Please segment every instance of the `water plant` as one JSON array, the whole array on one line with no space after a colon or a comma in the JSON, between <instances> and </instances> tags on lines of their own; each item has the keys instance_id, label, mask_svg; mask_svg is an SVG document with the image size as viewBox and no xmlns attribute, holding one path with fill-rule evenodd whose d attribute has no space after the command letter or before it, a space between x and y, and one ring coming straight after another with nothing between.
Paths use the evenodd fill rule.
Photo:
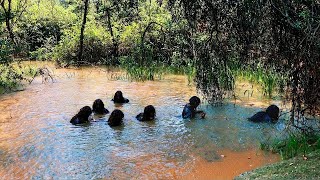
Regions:
<instances>
[{"instance_id":1,"label":"water plant","mask_svg":"<svg viewBox=\"0 0 320 180\"><path fill-rule=\"evenodd\" d=\"M150 80L161 79L161 78L163 74L160 67L159 69L156 64L151 64L148 66L142 66L140 65L130 57L124 57L120 58L120 66L126 70L128 78L132 80L143 81Z\"/></svg>"}]
</instances>

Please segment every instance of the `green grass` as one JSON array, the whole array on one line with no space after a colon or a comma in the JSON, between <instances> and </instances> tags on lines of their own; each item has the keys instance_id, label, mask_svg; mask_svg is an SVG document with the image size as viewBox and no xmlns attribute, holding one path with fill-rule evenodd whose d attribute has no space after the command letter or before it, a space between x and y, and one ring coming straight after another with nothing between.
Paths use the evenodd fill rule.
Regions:
<instances>
[{"instance_id":1,"label":"green grass","mask_svg":"<svg viewBox=\"0 0 320 180\"><path fill-rule=\"evenodd\" d=\"M131 80L143 81L150 80L161 79L163 75L161 71L154 66L148 67L134 66L128 67L128 65L125 69L128 75Z\"/></svg>"},{"instance_id":2,"label":"green grass","mask_svg":"<svg viewBox=\"0 0 320 180\"><path fill-rule=\"evenodd\" d=\"M284 85L287 79L287 76L276 72L273 70L267 69L260 67L255 68L257 69L235 69L233 72L236 78L241 79L248 80L249 82L258 84L261 86L264 95L270 97L268 98L272 98L274 92L277 90L280 92L282 92L285 85Z\"/></svg>"},{"instance_id":3,"label":"green grass","mask_svg":"<svg viewBox=\"0 0 320 180\"><path fill-rule=\"evenodd\" d=\"M288 138L281 140L274 140L270 143L266 142L260 144L260 148L263 150L266 150L281 154L282 159L288 159L293 157L298 156L304 155L313 151L320 149L320 136L316 135L308 136L300 134L296 135L297 134L290 134Z\"/></svg>"},{"instance_id":4,"label":"green grass","mask_svg":"<svg viewBox=\"0 0 320 180\"><path fill-rule=\"evenodd\" d=\"M237 177L235 177L236 180L261 179L271 179L284 180L295 179L299 180L302 179L306 179L311 180L320 178L320 149L315 151L304 156L298 156L294 158L287 160L282 161L278 163L273 164L244 173Z\"/></svg>"},{"instance_id":5,"label":"green grass","mask_svg":"<svg viewBox=\"0 0 320 180\"><path fill-rule=\"evenodd\" d=\"M121 65L119 66L125 70L126 70L127 76L130 80L141 81L163 79L164 74L182 74L187 76L190 85L192 83L196 73L196 71L194 67L190 65L188 66L179 67L171 66L164 64L148 63L144 63L146 64L142 65L139 64L130 57L122 57L120 61Z\"/></svg>"}]
</instances>

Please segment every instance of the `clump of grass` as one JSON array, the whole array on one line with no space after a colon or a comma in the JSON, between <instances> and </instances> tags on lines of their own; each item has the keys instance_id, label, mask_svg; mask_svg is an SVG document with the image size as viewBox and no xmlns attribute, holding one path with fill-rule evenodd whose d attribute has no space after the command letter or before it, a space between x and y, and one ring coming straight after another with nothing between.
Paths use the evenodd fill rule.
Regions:
<instances>
[{"instance_id":1,"label":"clump of grass","mask_svg":"<svg viewBox=\"0 0 320 180\"><path fill-rule=\"evenodd\" d=\"M143 66L140 65L131 58L129 57L122 57L120 61L121 65L121 67L125 69L127 73L129 79L140 81L153 80L157 79L161 79L163 75L163 73L160 68L156 65L151 63L147 65Z\"/></svg>"},{"instance_id":2,"label":"clump of grass","mask_svg":"<svg viewBox=\"0 0 320 180\"><path fill-rule=\"evenodd\" d=\"M286 75L282 75L274 70L265 68L259 66L255 69L241 69L241 68L234 71L234 73L236 77L241 79L245 79L252 83L255 83L260 84L264 95L270 97L268 98L272 98L273 93L277 90L279 90L279 92L283 92L284 85L287 79Z\"/></svg>"},{"instance_id":3,"label":"clump of grass","mask_svg":"<svg viewBox=\"0 0 320 180\"><path fill-rule=\"evenodd\" d=\"M130 78L131 79L141 81L150 80L161 79L162 75L162 73L158 71L157 70L155 66L148 67L134 66L130 66L132 67L127 67L125 68Z\"/></svg>"},{"instance_id":4,"label":"clump of grass","mask_svg":"<svg viewBox=\"0 0 320 180\"><path fill-rule=\"evenodd\" d=\"M130 57L122 57L120 60L121 67L126 70L127 76L129 79L139 81L162 79L165 74L183 74L187 76L188 80L188 84L191 84L196 74L196 68L191 65L183 66L181 67L171 66L163 64L151 63L147 63L143 66L139 64Z\"/></svg>"},{"instance_id":5,"label":"clump of grass","mask_svg":"<svg viewBox=\"0 0 320 180\"><path fill-rule=\"evenodd\" d=\"M186 66L183 68L184 75L185 73L186 77L187 75L188 81L189 86L193 81L196 75L196 68L194 66L190 65Z\"/></svg>"},{"instance_id":6,"label":"clump of grass","mask_svg":"<svg viewBox=\"0 0 320 180\"><path fill-rule=\"evenodd\" d=\"M306 155L306 154L316 150L320 150L320 135L314 135L290 134L287 138L282 140L276 139L271 142L271 143L266 142L260 143L260 147L262 150L266 150L281 154L282 159L287 159L300 155Z\"/></svg>"},{"instance_id":7,"label":"clump of grass","mask_svg":"<svg viewBox=\"0 0 320 180\"><path fill-rule=\"evenodd\" d=\"M319 179L320 175L320 163L319 165L320 159L320 150L318 150L308 154L304 157L297 157L287 160L286 160L273 164L262 167L249 172L246 172L233 179L240 180L246 180L251 179L249 180L258 179L256 180L264 179L268 179L272 180L275 179L280 180L297 179L295 180L302 179L304 180L309 179Z\"/></svg>"}]
</instances>

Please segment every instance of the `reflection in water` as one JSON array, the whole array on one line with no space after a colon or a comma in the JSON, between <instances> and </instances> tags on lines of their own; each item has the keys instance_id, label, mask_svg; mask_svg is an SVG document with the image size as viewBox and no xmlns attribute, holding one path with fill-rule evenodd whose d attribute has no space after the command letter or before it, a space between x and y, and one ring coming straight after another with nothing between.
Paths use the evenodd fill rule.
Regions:
<instances>
[{"instance_id":1,"label":"reflection in water","mask_svg":"<svg viewBox=\"0 0 320 180\"><path fill-rule=\"evenodd\" d=\"M133 82L121 80L110 80L110 73L116 74L117 72L100 71L92 68L86 68L75 70L71 69L55 70L57 82L44 84L38 79L23 92L9 94L0 97L0 107L2 111L0 115L0 177L7 178L55 178L62 177L66 179L94 179L99 178L114 179L182 179L198 177L204 179L216 178L229 179L242 172L278 160L277 156L264 154L257 150L259 142L279 134L282 129L281 121L275 125L259 124L250 123L245 119L261 109L230 104L218 107L205 106L199 107L207 111L206 119L183 120L181 116L182 108L191 96L195 95L196 91L193 86L189 86L186 78L182 76L168 76L163 80L152 82ZM93 101L100 97L108 110L120 109L125 113L124 126L111 128L106 124L109 114L103 117L95 116L95 121L88 125L74 126L69 123L70 119L82 107L86 105L92 106ZM149 104L154 105L158 114L155 122L139 122L134 117ZM116 105L111 101L112 97L117 90L121 90L130 101L128 104Z\"/></svg>"}]
</instances>

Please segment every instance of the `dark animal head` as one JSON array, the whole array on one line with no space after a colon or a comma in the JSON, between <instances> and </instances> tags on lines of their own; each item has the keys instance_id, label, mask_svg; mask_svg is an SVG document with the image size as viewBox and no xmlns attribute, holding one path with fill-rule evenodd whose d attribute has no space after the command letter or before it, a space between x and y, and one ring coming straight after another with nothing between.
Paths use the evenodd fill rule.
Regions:
<instances>
[{"instance_id":1,"label":"dark animal head","mask_svg":"<svg viewBox=\"0 0 320 180\"><path fill-rule=\"evenodd\" d=\"M91 107L87 106L85 106L81 108L77 115L78 117L87 118L91 115L92 112Z\"/></svg>"},{"instance_id":2,"label":"dark animal head","mask_svg":"<svg viewBox=\"0 0 320 180\"><path fill-rule=\"evenodd\" d=\"M90 107L88 106L84 106L86 107L81 108L79 112L70 120L70 123L75 124L81 124L89 122L89 116L91 115L92 111Z\"/></svg>"},{"instance_id":3,"label":"dark animal head","mask_svg":"<svg viewBox=\"0 0 320 180\"><path fill-rule=\"evenodd\" d=\"M105 110L104 104L102 100L100 99L96 99L93 104L93 112L99 113L103 114Z\"/></svg>"},{"instance_id":4,"label":"dark animal head","mask_svg":"<svg viewBox=\"0 0 320 180\"><path fill-rule=\"evenodd\" d=\"M122 111L117 109L113 111L110 116L108 120L108 124L111 126L117 126L121 125L122 121L124 117L124 115Z\"/></svg>"},{"instance_id":5,"label":"dark animal head","mask_svg":"<svg viewBox=\"0 0 320 180\"><path fill-rule=\"evenodd\" d=\"M266 113L271 117L272 121L277 121L279 117L279 108L275 105L271 105L266 109Z\"/></svg>"},{"instance_id":6,"label":"dark animal head","mask_svg":"<svg viewBox=\"0 0 320 180\"><path fill-rule=\"evenodd\" d=\"M123 101L124 100L123 93L121 91L117 91L114 96L114 101Z\"/></svg>"},{"instance_id":7,"label":"dark animal head","mask_svg":"<svg viewBox=\"0 0 320 180\"><path fill-rule=\"evenodd\" d=\"M199 106L200 102L201 102L199 97L195 96L194 96L190 98L189 101L190 105L195 107Z\"/></svg>"},{"instance_id":8,"label":"dark animal head","mask_svg":"<svg viewBox=\"0 0 320 180\"><path fill-rule=\"evenodd\" d=\"M143 119L147 121L152 120L154 120L156 115L156 112L154 106L150 105L149 105L144 108Z\"/></svg>"}]
</instances>

